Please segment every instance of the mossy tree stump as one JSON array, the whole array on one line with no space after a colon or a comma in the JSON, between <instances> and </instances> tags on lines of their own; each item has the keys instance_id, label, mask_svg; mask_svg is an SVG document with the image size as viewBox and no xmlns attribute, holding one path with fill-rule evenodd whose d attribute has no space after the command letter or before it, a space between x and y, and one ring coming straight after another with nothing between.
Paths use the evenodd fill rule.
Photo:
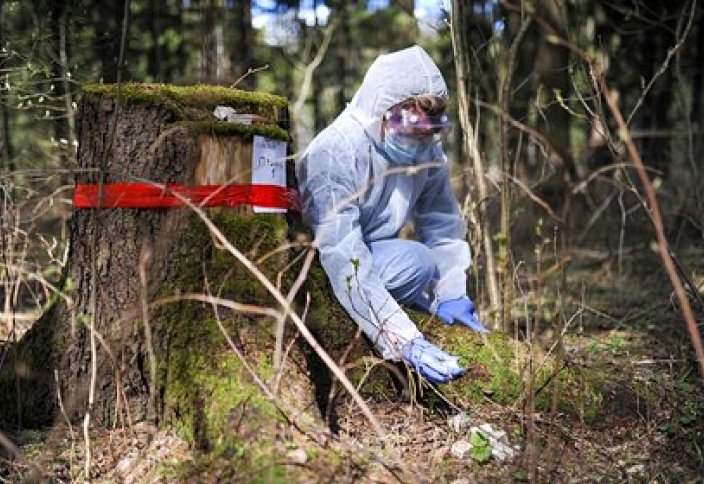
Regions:
<instances>
[{"instance_id":1,"label":"mossy tree stump","mask_svg":"<svg viewBox=\"0 0 704 484\"><path fill-rule=\"evenodd\" d=\"M70 252L65 274L70 304L60 299L16 347L15 375L4 375L0 390L13 388L0 397L5 422L21 420L24 426L47 424L57 417L55 368L66 412L72 420L85 415L92 373L96 378L94 405L91 412L95 423L110 425L128 417L135 421L163 413L169 404L169 385L188 384L177 380L198 367L196 359L217 353L224 340L220 337L215 344L204 335L216 328L211 306L190 302L153 307L154 301L184 292L206 292L243 303L264 304L270 299L263 288L256 286L252 277L219 247L191 208L150 208L76 209L69 222ZM78 184L103 184L142 181L191 185L250 183L253 135L286 141L287 100L277 96L206 86L180 87L161 85L85 85L78 113ZM287 226L282 214L253 214L250 207L211 209L208 213L231 241L246 244L240 249L252 258L287 242ZM254 116L257 121L250 125L216 120L212 111L220 104ZM286 264L287 254L283 252L267 261L271 278ZM95 330L97 359L91 357L91 319ZM247 318L221 311L243 325ZM150 348L146 342L147 323L153 340ZM206 289L206 280L219 286ZM199 362L215 367L216 361Z\"/></svg>"}]
</instances>

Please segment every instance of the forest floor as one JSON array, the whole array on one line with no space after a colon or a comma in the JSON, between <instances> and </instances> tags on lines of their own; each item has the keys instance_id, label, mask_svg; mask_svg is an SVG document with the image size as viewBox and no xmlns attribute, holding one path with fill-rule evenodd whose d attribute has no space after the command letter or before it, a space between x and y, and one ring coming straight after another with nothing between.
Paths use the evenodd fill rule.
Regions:
<instances>
[{"instance_id":1,"label":"forest floor","mask_svg":"<svg viewBox=\"0 0 704 484\"><path fill-rule=\"evenodd\" d=\"M478 401L449 397L450 405L438 406L364 393L370 408L388 434L388 445L381 446L371 425L351 400L342 399L337 408L339 436L283 429L279 466L287 468L288 477L277 482L444 482L454 483L531 481L536 482L704 482L704 393L684 324L675 311L671 291L655 253L646 247L619 258L607 253L571 252L572 262L567 272L569 326L563 331L564 364L598 373L599 385L592 388L596 409L572 412L531 410L524 400L499 404L490 393ZM271 482L263 469L229 479L223 478L222 464L197 465L203 451L195 451L175 433L142 423L130 429L91 430L93 472L96 482L218 482L225 480L244 482ZM67 482L81 476L85 454L82 429L58 425L48 430L8 432L18 444L22 458L0 460L0 481L40 480L50 482ZM502 459L477 452L483 444L471 438L471 427L485 424L505 433L504 440L516 454ZM680 258L700 296L704 290L704 249L682 250ZM471 441L476 446L463 457L456 453L457 441ZM557 339L548 329L535 340L549 347ZM482 365L471 366L465 379L481 378ZM541 390L560 400L559 390L547 384ZM467 417L466 422L449 421L458 411ZM538 295L526 290L520 297L533 301ZM194 463L190 471L184 471L184 463ZM319 416L314 417L319 428L323 428Z\"/></svg>"}]
</instances>

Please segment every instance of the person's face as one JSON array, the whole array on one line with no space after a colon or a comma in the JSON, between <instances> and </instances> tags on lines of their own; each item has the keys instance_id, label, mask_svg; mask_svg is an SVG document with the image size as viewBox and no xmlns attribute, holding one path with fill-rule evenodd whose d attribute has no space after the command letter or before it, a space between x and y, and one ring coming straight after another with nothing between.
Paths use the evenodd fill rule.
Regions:
<instances>
[{"instance_id":1,"label":"person's face","mask_svg":"<svg viewBox=\"0 0 704 484\"><path fill-rule=\"evenodd\" d=\"M419 142L431 142L435 136L448 132L450 125L445 109L445 100L426 97L408 99L392 107L385 115L382 125L382 138L389 134Z\"/></svg>"}]
</instances>

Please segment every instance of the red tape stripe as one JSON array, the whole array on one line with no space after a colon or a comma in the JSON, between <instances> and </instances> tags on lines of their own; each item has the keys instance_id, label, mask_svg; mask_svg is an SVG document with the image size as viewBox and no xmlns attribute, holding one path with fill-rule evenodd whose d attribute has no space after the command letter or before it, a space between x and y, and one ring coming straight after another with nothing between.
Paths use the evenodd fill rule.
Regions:
<instances>
[{"instance_id":1,"label":"red tape stripe","mask_svg":"<svg viewBox=\"0 0 704 484\"><path fill-rule=\"evenodd\" d=\"M224 206L231 207L246 204L264 207L300 210L300 200L296 190L274 185L212 185L190 186L171 184L160 187L145 183L108 183L101 186L96 184L76 184L74 193L73 202L75 208L162 208L187 206L183 198L195 205L206 207Z\"/></svg>"}]
</instances>

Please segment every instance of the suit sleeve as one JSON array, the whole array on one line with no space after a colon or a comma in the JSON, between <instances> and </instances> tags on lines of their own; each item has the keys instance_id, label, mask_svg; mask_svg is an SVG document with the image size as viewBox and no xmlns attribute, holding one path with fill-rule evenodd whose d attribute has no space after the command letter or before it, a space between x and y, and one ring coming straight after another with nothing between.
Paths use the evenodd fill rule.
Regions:
<instances>
[{"instance_id":1,"label":"suit sleeve","mask_svg":"<svg viewBox=\"0 0 704 484\"><path fill-rule=\"evenodd\" d=\"M320 259L338 300L353 319L371 340L385 359L400 359L402 344L422 334L387 290L378 274L374 271L372 256L364 240L359 218L358 199L364 189L356 181L354 160L338 151L317 148L309 151L302 159L298 177L302 195L304 216L315 232L315 243L320 252Z\"/></svg>"},{"instance_id":2,"label":"suit sleeve","mask_svg":"<svg viewBox=\"0 0 704 484\"><path fill-rule=\"evenodd\" d=\"M441 166L430 168L428 179L414 210L414 218L416 233L420 240L431 249L439 274L435 289L435 301L440 302L465 296L467 287L466 272L471 263L471 253L466 238L466 227L450 183L448 165L444 162Z\"/></svg>"}]
</instances>

